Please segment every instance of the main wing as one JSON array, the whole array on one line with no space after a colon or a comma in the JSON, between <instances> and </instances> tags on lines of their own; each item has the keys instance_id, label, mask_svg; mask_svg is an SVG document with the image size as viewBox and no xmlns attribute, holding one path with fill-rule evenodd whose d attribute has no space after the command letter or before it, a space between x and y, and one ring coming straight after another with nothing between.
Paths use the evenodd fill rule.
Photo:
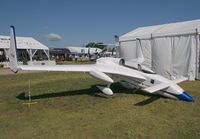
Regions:
<instances>
[{"instance_id":1,"label":"main wing","mask_svg":"<svg viewBox=\"0 0 200 139\"><path fill-rule=\"evenodd\" d=\"M19 69L24 70L40 71L64 71L69 72L67 71L82 72L88 72L95 67L95 64L89 64L87 65L24 65L18 66Z\"/></svg>"},{"instance_id":2,"label":"main wing","mask_svg":"<svg viewBox=\"0 0 200 139\"><path fill-rule=\"evenodd\" d=\"M114 74L124 76L135 78L142 80L146 80L147 79L143 76L135 72L134 71L134 70L124 67L123 66L112 63L113 64L108 64L107 62L104 64L97 64L79 65L56 65L52 66L48 65L31 65L33 66L27 65L22 65L20 66L18 65L17 69L22 70L39 71L57 71L74 72L89 72L93 70L96 70L101 72L106 73Z\"/></svg>"},{"instance_id":3,"label":"main wing","mask_svg":"<svg viewBox=\"0 0 200 139\"><path fill-rule=\"evenodd\" d=\"M10 29L10 51L9 55L10 67L13 72L17 72L19 70L23 70L42 71L63 71L82 72L89 72L97 70L97 71L105 73L117 74L118 75L126 76L143 80L146 80L146 78L139 74L135 72L134 71L134 70L127 68L113 62L114 61L114 57L113 59L105 59L101 60L101 62L95 64L81 65L57 65L53 66L45 65L18 65L17 54L17 46L16 41L15 30L14 26L11 26Z\"/></svg>"}]
</instances>

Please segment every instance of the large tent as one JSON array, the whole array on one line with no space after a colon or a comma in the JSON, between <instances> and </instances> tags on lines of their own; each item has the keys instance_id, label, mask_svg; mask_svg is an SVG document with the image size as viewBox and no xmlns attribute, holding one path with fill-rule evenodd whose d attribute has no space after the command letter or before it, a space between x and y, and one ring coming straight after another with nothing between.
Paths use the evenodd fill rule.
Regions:
<instances>
[{"instance_id":1,"label":"large tent","mask_svg":"<svg viewBox=\"0 0 200 139\"><path fill-rule=\"evenodd\" d=\"M32 62L33 60L34 55L40 50L41 51L43 51L49 61L49 48L41 43L30 37L16 37L17 45L17 49L24 50L26 50L29 56L30 61ZM10 45L10 36L6 36L0 35L0 48L2 51L3 49L6 54L7 59L8 57L8 52Z\"/></svg>"},{"instance_id":2,"label":"large tent","mask_svg":"<svg viewBox=\"0 0 200 139\"><path fill-rule=\"evenodd\" d=\"M153 26L143 27L138 28L119 37L120 44L119 49L120 57L124 58L125 60L129 60L137 58L136 49L137 47L141 47L145 58L145 62L143 64L158 73L166 77L171 79L176 78L180 76L184 76L191 80L200 79L199 45L200 37L199 39L200 29L200 20L194 20L190 21L181 22L166 24ZM140 39L140 43L136 43L138 39Z\"/></svg>"},{"instance_id":3,"label":"large tent","mask_svg":"<svg viewBox=\"0 0 200 139\"><path fill-rule=\"evenodd\" d=\"M72 47L65 47L71 52L69 53L80 54L86 54L90 53L91 54L100 53L102 50L98 48L92 48L80 47L76 47L70 46Z\"/></svg>"}]
</instances>

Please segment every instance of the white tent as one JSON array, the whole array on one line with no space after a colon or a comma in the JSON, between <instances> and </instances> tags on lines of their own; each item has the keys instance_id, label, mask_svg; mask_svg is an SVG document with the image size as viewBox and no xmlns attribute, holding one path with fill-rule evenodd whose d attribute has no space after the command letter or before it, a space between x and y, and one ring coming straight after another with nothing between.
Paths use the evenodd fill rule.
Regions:
<instances>
[{"instance_id":1,"label":"white tent","mask_svg":"<svg viewBox=\"0 0 200 139\"><path fill-rule=\"evenodd\" d=\"M92 48L80 47L76 47L70 46L72 47L66 47L71 53L80 54L88 54L88 52L91 54L100 53L102 50L98 48Z\"/></svg>"},{"instance_id":2,"label":"white tent","mask_svg":"<svg viewBox=\"0 0 200 139\"><path fill-rule=\"evenodd\" d=\"M32 61L32 59L34 55L35 55L38 50L40 50L44 51L44 52L48 58L49 60L49 48L46 46L42 44L34 39L30 37L16 37L17 44L17 48L20 49L25 49L29 55L31 63ZM8 52L10 45L10 36L6 36L0 35L0 49L5 49L3 50L7 53L6 54L8 58Z\"/></svg>"},{"instance_id":3,"label":"white tent","mask_svg":"<svg viewBox=\"0 0 200 139\"><path fill-rule=\"evenodd\" d=\"M141 42L142 49L145 59L144 65L149 67L156 72L162 75L171 79L176 77L183 76L187 77L191 80L200 79L200 75L199 51L199 44L200 24L200 20L193 20L189 21L173 23L160 25L144 27L138 28L128 33L123 35L119 37L120 45L119 52L121 57L127 60L135 59L137 57L136 50L138 43L136 43L136 38L140 38Z\"/></svg>"}]
</instances>

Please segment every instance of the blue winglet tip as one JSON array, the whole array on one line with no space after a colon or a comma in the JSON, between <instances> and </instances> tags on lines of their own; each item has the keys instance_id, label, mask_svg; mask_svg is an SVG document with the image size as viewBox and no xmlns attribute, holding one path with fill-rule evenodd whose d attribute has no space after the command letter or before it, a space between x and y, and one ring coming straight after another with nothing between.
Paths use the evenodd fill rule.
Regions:
<instances>
[{"instance_id":1,"label":"blue winglet tip","mask_svg":"<svg viewBox=\"0 0 200 139\"><path fill-rule=\"evenodd\" d=\"M179 98L179 99L190 102L194 102L193 98L191 97L193 96L191 96L186 92L185 91L178 96Z\"/></svg>"}]
</instances>

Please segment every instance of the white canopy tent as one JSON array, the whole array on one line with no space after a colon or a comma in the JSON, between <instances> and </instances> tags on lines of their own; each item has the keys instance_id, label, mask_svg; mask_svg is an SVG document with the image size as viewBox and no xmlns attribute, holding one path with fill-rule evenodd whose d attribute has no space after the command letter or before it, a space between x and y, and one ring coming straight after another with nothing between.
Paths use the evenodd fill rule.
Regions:
<instances>
[{"instance_id":1,"label":"white canopy tent","mask_svg":"<svg viewBox=\"0 0 200 139\"><path fill-rule=\"evenodd\" d=\"M145 27L138 28L130 32L119 37L120 44L119 49L120 57L124 58L125 60L129 60L137 58L136 50L138 43L136 43L136 38L141 39L141 45L142 49L145 59L144 65L150 68L156 72L162 75L171 79L176 77L183 76L187 77L191 80L200 79L200 72L199 53L199 48L200 20L193 20L189 21L173 23L160 25Z\"/></svg>"},{"instance_id":2,"label":"white canopy tent","mask_svg":"<svg viewBox=\"0 0 200 139\"><path fill-rule=\"evenodd\" d=\"M33 61L33 57L36 53L38 50L42 50L44 52L48 59L49 61L49 48L46 46L42 44L34 39L30 37L16 37L17 45L17 49L25 49L27 52L30 58L31 63ZM0 49L4 49L4 51L6 52L6 56L8 59L8 52L10 45L10 36L4 36L0 35Z\"/></svg>"},{"instance_id":3,"label":"white canopy tent","mask_svg":"<svg viewBox=\"0 0 200 139\"><path fill-rule=\"evenodd\" d=\"M98 48L92 48L80 47L76 47L70 46L72 47L66 47L71 53L84 54L88 54L88 52L91 54L100 53L102 50Z\"/></svg>"}]
</instances>

